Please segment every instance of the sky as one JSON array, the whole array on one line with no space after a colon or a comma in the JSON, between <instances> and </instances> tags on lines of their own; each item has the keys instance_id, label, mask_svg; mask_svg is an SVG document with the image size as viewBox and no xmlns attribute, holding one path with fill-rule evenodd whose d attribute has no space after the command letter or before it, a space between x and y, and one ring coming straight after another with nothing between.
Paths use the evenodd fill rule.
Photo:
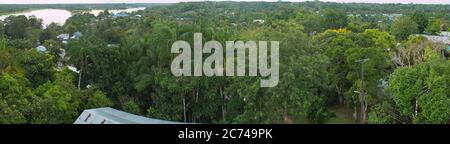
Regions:
<instances>
[{"instance_id":1,"label":"sky","mask_svg":"<svg viewBox=\"0 0 450 144\"><path fill-rule=\"evenodd\" d=\"M174 3L190 1L206 1L204 0L0 0L0 4L44 4L65 3ZM352 2L373 3L405 3L426 4L450 4L450 0L319 0L321 1L342 2ZM230 0L233 1L279 1L277 0ZM284 1L291 1L296 2L305 1L307 0L281 0ZM208 0L211 1L222 1L220 0Z\"/></svg>"}]
</instances>

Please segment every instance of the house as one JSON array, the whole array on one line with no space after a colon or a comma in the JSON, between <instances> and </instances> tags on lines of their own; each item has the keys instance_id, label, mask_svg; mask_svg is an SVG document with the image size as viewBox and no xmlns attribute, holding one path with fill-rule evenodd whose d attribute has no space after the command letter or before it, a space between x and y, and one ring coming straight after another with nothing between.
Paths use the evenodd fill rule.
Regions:
<instances>
[{"instance_id":1,"label":"house","mask_svg":"<svg viewBox=\"0 0 450 144\"><path fill-rule=\"evenodd\" d=\"M76 67L72 66L67 66L68 69L76 73L80 73L80 71L78 71Z\"/></svg>"},{"instance_id":2,"label":"house","mask_svg":"<svg viewBox=\"0 0 450 144\"><path fill-rule=\"evenodd\" d=\"M40 52L44 52L42 53L47 52L47 48L41 45L37 46L36 49Z\"/></svg>"},{"instance_id":3,"label":"house","mask_svg":"<svg viewBox=\"0 0 450 144\"><path fill-rule=\"evenodd\" d=\"M82 37L82 33L78 31L76 32L73 33L75 34L71 35L73 36L69 38L71 39L77 39L77 40L81 38Z\"/></svg>"},{"instance_id":4,"label":"house","mask_svg":"<svg viewBox=\"0 0 450 144\"><path fill-rule=\"evenodd\" d=\"M261 24L265 23L265 20L259 19L255 19L254 18L253 23L261 23Z\"/></svg>"},{"instance_id":5,"label":"house","mask_svg":"<svg viewBox=\"0 0 450 144\"><path fill-rule=\"evenodd\" d=\"M403 14L383 14L383 16L388 18L390 20L394 20L399 17L403 16Z\"/></svg>"},{"instance_id":6,"label":"house","mask_svg":"<svg viewBox=\"0 0 450 144\"><path fill-rule=\"evenodd\" d=\"M71 34L61 34L56 37L56 38L62 41L63 44L67 44L68 39L69 41L70 35Z\"/></svg>"},{"instance_id":7,"label":"house","mask_svg":"<svg viewBox=\"0 0 450 144\"><path fill-rule=\"evenodd\" d=\"M65 49L60 48L59 51L61 52L58 54L61 59L65 59L66 53Z\"/></svg>"},{"instance_id":8,"label":"house","mask_svg":"<svg viewBox=\"0 0 450 144\"><path fill-rule=\"evenodd\" d=\"M441 36L427 35L419 35L417 36L422 36L426 38L428 40L435 43L439 43L446 44L448 46L447 50L450 51L450 37L447 36L442 36L442 34L444 34L445 35L446 33L441 33Z\"/></svg>"},{"instance_id":9,"label":"house","mask_svg":"<svg viewBox=\"0 0 450 144\"><path fill-rule=\"evenodd\" d=\"M177 21L189 21L191 19L189 18L176 18Z\"/></svg>"},{"instance_id":10,"label":"house","mask_svg":"<svg viewBox=\"0 0 450 144\"><path fill-rule=\"evenodd\" d=\"M112 47L120 47L120 44L107 44L107 47L111 48Z\"/></svg>"},{"instance_id":11,"label":"house","mask_svg":"<svg viewBox=\"0 0 450 144\"><path fill-rule=\"evenodd\" d=\"M448 45L448 50L450 50L450 38L446 36L439 36L425 35L421 35L423 36L429 40L430 41L437 43L443 43Z\"/></svg>"},{"instance_id":12,"label":"house","mask_svg":"<svg viewBox=\"0 0 450 144\"><path fill-rule=\"evenodd\" d=\"M450 32L444 31L443 30L440 34L440 36L450 37Z\"/></svg>"},{"instance_id":13,"label":"house","mask_svg":"<svg viewBox=\"0 0 450 144\"><path fill-rule=\"evenodd\" d=\"M115 14L114 13L113 18L124 17L125 17L129 15L125 12L120 12Z\"/></svg>"},{"instance_id":14,"label":"house","mask_svg":"<svg viewBox=\"0 0 450 144\"><path fill-rule=\"evenodd\" d=\"M66 41L69 40L70 36L69 34L61 34L57 36L57 40L58 39L62 41Z\"/></svg>"},{"instance_id":15,"label":"house","mask_svg":"<svg viewBox=\"0 0 450 144\"><path fill-rule=\"evenodd\" d=\"M149 118L132 114L114 109L109 107L103 107L105 108L100 108L84 110L74 123L75 124L184 124L180 122L175 122L156 119Z\"/></svg>"},{"instance_id":16,"label":"house","mask_svg":"<svg viewBox=\"0 0 450 144\"><path fill-rule=\"evenodd\" d=\"M423 36L429 40L430 41L437 43L444 43L449 44L450 42L449 37L444 36L440 36L426 35L421 35Z\"/></svg>"}]
</instances>

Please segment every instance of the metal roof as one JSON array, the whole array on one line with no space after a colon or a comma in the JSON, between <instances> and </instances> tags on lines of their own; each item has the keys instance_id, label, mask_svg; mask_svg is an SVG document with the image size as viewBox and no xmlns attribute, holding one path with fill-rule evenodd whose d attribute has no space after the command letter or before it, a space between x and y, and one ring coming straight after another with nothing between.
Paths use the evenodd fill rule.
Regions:
<instances>
[{"instance_id":1,"label":"metal roof","mask_svg":"<svg viewBox=\"0 0 450 144\"><path fill-rule=\"evenodd\" d=\"M132 114L114 109L109 107L104 107L106 108L100 108L84 110L82 114L78 117L74 124L184 124L184 123L168 121L156 119L149 118Z\"/></svg>"},{"instance_id":2,"label":"metal roof","mask_svg":"<svg viewBox=\"0 0 450 144\"><path fill-rule=\"evenodd\" d=\"M428 40L433 42L438 43L450 44L450 40L449 37L443 36L439 36L425 35L421 35L423 36L428 39Z\"/></svg>"},{"instance_id":3,"label":"metal roof","mask_svg":"<svg viewBox=\"0 0 450 144\"><path fill-rule=\"evenodd\" d=\"M57 40L58 39L66 40L69 39L70 35L71 34L61 34L57 36Z\"/></svg>"},{"instance_id":4,"label":"metal roof","mask_svg":"<svg viewBox=\"0 0 450 144\"><path fill-rule=\"evenodd\" d=\"M36 47L37 50L41 52L46 52L47 50L47 48L41 45L37 46L39 47Z\"/></svg>"}]
</instances>

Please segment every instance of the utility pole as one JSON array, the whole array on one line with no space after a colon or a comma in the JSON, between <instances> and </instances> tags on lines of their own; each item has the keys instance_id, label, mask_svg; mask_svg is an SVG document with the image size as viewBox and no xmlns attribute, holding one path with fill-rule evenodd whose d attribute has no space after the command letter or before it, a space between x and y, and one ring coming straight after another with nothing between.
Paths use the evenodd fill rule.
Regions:
<instances>
[{"instance_id":1,"label":"utility pole","mask_svg":"<svg viewBox=\"0 0 450 144\"><path fill-rule=\"evenodd\" d=\"M355 61L356 63L360 63L361 65L361 88L360 92L356 91L356 93L358 93L360 97L361 117L361 122L364 123L366 122L367 115L367 107L366 98L367 92L365 91L364 84L364 63L370 60L371 59L367 58L365 59L360 59Z\"/></svg>"},{"instance_id":2,"label":"utility pole","mask_svg":"<svg viewBox=\"0 0 450 144\"><path fill-rule=\"evenodd\" d=\"M184 123L188 122L186 120L186 105L185 96L183 96L183 111Z\"/></svg>"},{"instance_id":3,"label":"utility pole","mask_svg":"<svg viewBox=\"0 0 450 144\"><path fill-rule=\"evenodd\" d=\"M187 96L183 95L183 115L184 123L188 122L187 121L187 120L186 117L187 119L186 110L186 97ZM183 77L180 77L180 81L182 82ZM182 71L180 68L179 72L182 73Z\"/></svg>"}]
</instances>

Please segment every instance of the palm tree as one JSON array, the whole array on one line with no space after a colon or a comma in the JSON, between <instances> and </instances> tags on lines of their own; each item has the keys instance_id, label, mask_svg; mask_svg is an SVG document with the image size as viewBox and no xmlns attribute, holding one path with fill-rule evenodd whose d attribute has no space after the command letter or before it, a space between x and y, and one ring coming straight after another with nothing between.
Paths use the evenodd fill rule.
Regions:
<instances>
[{"instance_id":1,"label":"palm tree","mask_svg":"<svg viewBox=\"0 0 450 144\"><path fill-rule=\"evenodd\" d=\"M83 72L86 71L87 65L87 60L89 51L90 51L88 46L90 46L90 42L86 40L83 38L78 41L74 41L69 43L68 45L68 49L67 53L69 60L70 63L74 64L78 67L79 71L78 84L78 89L81 89L81 83Z\"/></svg>"}]
</instances>

